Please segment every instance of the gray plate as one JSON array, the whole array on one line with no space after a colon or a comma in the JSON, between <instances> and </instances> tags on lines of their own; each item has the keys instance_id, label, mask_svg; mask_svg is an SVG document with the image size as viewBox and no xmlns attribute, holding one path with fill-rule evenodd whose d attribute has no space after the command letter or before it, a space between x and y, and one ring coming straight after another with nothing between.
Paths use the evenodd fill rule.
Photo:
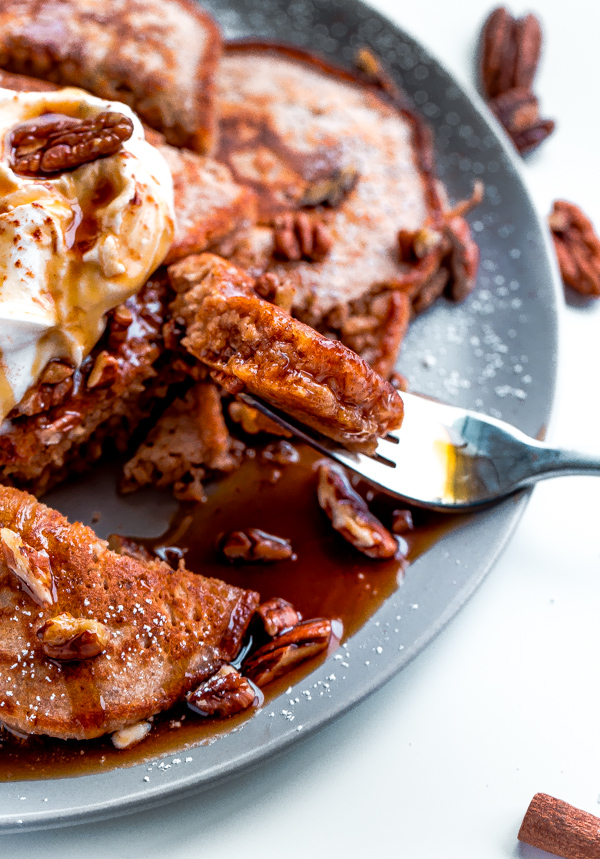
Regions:
<instances>
[{"instance_id":1,"label":"gray plate","mask_svg":"<svg viewBox=\"0 0 600 859\"><path fill-rule=\"evenodd\" d=\"M482 177L487 187L486 201L470 218L483 255L478 288L465 305L456 307L442 302L414 323L403 351L400 369L409 376L414 389L503 418L536 436L548 424L555 381L557 280L546 238L521 179L516 160L477 99L468 98L445 71L415 42L377 13L354 1L212 0L206 4L216 14L228 37L256 36L291 42L320 52L348 66L358 46L369 45L386 61L407 93L434 128L440 173L454 199L469 195L474 177ZM254 765L325 725L385 682L421 650L465 602L495 561L523 512L527 498L521 495L471 519L464 527L443 538L409 568L403 585L339 652L285 696L298 699L292 713L277 700L235 732L177 757L128 769L70 779L0 784L0 830L9 831L58 826L128 813L207 787ZM87 521L94 510L103 509L102 535L111 531L158 533L171 510L163 495L117 500L109 479L98 478L100 484L61 491L52 499L67 515Z\"/></svg>"}]
</instances>

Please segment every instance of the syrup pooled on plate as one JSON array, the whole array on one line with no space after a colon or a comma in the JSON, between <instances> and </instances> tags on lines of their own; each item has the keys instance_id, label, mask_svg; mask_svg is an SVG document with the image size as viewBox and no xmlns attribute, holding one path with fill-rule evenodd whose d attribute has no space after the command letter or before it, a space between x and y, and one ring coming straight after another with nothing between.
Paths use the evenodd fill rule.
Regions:
<instances>
[{"instance_id":1,"label":"syrup pooled on plate","mask_svg":"<svg viewBox=\"0 0 600 859\"><path fill-rule=\"evenodd\" d=\"M205 504L182 504L167 532L158 539L139 541L176 567L179 557L184 557L188 569L260 592L262 601L276 595L290 601L305 619L325 616L342 622L343 640L353 635L400 585L407 565L467 518L413 511L415 528L398 539L407 557L383 561L370 560L351 546L336 532L317 502L315 465L320 456L299 445L300 461L282 466L264 459L259 448L254 457L248 457L238 471L208 486ZM0 734L0 781L76 776L142 763L166 754L178 753L196 745L208 743L239 726L256 711L251 710L229 719L206 719L192 712L185 704L155 718L152 730L145 740L129 749L115 750L109 736L86 742L64 741L36 736L23 740ZM267 564L251 563L229 564L218 550L218 538L223 532L254 527L291 540L296 559ZM264 688L265 705L320 664L326 655L308 661ZM369 506L390 527L393 511L402 505L388 498L376 497Z\"/></svg>"}]
</instances>

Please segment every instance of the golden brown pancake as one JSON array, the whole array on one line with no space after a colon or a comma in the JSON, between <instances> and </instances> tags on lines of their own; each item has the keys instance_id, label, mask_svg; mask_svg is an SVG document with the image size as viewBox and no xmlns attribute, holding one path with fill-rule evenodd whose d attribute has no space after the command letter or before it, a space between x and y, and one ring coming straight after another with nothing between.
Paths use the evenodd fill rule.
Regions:
<instances>
[{"instance_id":1,"label":"golden brown pancake","mask_svg":"<svg viewBox=\"0 0 600 859\"><path fill-rule=\"evenodd\" d=\"M100 97L127 103L151 126L164 133L168 142L204 153L211 149L214 135L213 78L221 50L221 36L214 19L191 0L82 0L3 0L0 9L0 68L61 84L81 87Z\"/></svg>"},{"instance_id":2,"label":"golden brown pancake","mask_svg":"<svg viewBox=\"0 0 600 859\"><path fill-rule=\"evenodd\" d=\"M12 730L26 734L43 734L63 738L89 739L136 723L170 707L237 654L248 624L258 604L258 595L182 569L176 572L162 562L141 560L115 554L88 527L67 521L62 515L16 489L0 487L0 530L0 553L0 720ZM108 637L104 651L93 657L72 661L57 661L46 656L38 632L45 622L64 613L101 623ZM15 574L6 546L8 539L22 541L24 565L33 558L33 568L51 569L51 604L32 594L24 579Z\"/></svg>"},{"instance_id":3,"label":"golden brown pancake","mask_svg":"<svg viewBox=\"0 0 600 859\"><path fill-rule=\"evenodd\" d=\"M234 393L245 388L326 435L352 448L368 450L375 448L377 437L400 425L403 411L401 398L392 386L375 373L358 355L337 341L332 341L292 317L282 309L258 297L254 289L254 280L244 271L215 255L207 253L186 258L168 268L170 281L178 295L172 306L172 316L186 328L182 343L191 354L212 369L220 383Z\"/></svg>"},{"instance_id":4,"label":"golden brown pancake","mask_svg":"<svg viewBox=\"0 0 600 859\"><path fill-rule=\"evenodd\" d=\"M301 207L317 185L353 171L357 180L339 204L324 212L334 245L323 261L271 262L269 269L291 280L295 288L294 313L309 324L318 325L330 311L380 289L401 287L408 268L398 260L398 230L417 230L440 203L431 177L428 151L422 126L415 117L388 101L377 90L301 51L274 46L236 44L227 46L217 74L217 101L221 119L221 141L218 157L228 163L236 179L251 186L258 194L261 220L270 222L286 207Z\"/></svg>"}]
</instances>

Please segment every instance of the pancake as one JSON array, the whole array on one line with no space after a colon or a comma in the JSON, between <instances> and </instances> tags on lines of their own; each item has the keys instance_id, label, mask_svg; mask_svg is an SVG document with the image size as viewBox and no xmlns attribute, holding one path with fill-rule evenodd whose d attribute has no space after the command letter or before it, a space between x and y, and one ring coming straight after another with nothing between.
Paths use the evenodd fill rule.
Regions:
<instances>
[{"instance_id":1,"label":"pancake","mask_svg":"<svg viewBox=\"0 0 600 859\"><path fill-rule=\"evenodd\" d=\"M0 68L61 84L81 87L100 97L128 103L148 125L164 133L167 142L206 154L213 146L216 121L213 102L213 77L221 51L221 36L214 19L191 0L74 0L3 0L0 10Z\"/></svg>"},{"instance_id":2,"label":"pancake","mask_svg":"<svg viewBox=\"0 0 600 859\"><path fill-rule=\"evenodd\" d=\"M425 129L413 115L387 100L377 89L302 52L277 46L228 44L217 73L217 105L221 117L219 158L229 166L238 182L249 184L259 196L259 220L271 224L282 211L320 202L316 190L334 184L336 177L353 174L356 181L332 207L325 192L323 216L334 243L323 261L270 262L269 269L295 285L294 315L317 327L331 310L388 287L402 289L411 267L399 261L398 230L418 231L432 214L442 210L432 172L430 144Z\"/></svg>"},{"instance_id":3,"label":"pancake","mask_svg":"<svg viewBox=\"0 0 600 859\"><path fill-rule=\"evenodd\" d=\"M161 561L146 561L116 554L86 526L69 521L28 494L0 486L0 721L19 734L42 734L61 738L89 739L133 725L169 707L238 654L246 628L258 604L258 594L189 572L182 566L177 573ZM41 639L43 628L52 619L65 614L101 625L102 638L94 656L61 662ZM89 637L79 655L94 653Z\"/></svg>"},{"instance_id":4,"label":"pancake","mask_svg":"<svg viewBox=\"0 0 600 859\"><path fill-rule=\"evenodd\" d=\"M378 375L355 353L338 342L330 340L291 316L284 310L259 297L254 289L255 281L245 272L215 255L209 253L188 257L168 268L171 285L178 294L171 308L173 319L185 329L181 344L196 358L211 369L216 380L233 394L245 389L259 396L327 436L353 449L370 450L375 449L377 437L400 425L403 413L402 401L396 390Z\"/></svg>"}]
</instances>

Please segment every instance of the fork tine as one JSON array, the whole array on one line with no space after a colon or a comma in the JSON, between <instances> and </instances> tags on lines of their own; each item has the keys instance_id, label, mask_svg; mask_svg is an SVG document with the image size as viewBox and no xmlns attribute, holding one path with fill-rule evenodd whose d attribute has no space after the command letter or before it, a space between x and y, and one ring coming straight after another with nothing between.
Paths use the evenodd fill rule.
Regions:
<instances>
[{"instance_id":1,"label":"fork tine","mask_svg":"<svg viewBox=\"0 0 600 859\"><path fill-rule=\"evenodd\" d=\"M379 439L376 451L371 455L349 451L340 445L299 423L284 413L251 394L241 393L237 397L251 407L256 409L282 427L320 452L348 468L373 483L389 490L389 483L385 478L382 482L373 472L379 472L383 466L384 471L390 471L390 476L396 465L391 457L400 439L391 440Z\"/></svg>"}]
</instances>

